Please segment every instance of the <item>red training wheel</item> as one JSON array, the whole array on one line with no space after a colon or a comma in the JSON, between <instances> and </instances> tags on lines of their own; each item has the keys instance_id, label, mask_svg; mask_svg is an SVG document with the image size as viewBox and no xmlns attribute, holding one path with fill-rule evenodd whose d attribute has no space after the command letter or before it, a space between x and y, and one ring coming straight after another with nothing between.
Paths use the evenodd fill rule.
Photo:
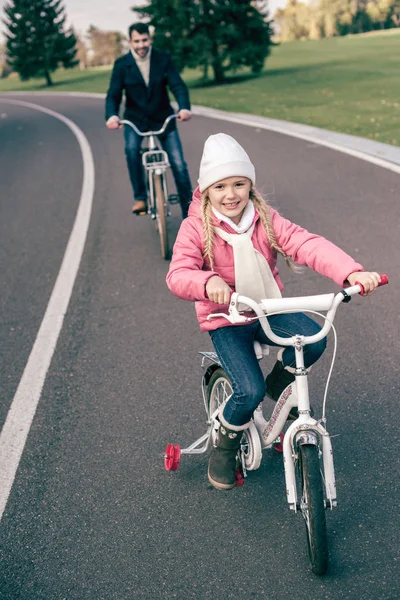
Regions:
<instances>
[{"instance_id":1,"label":"red training wheel","mask_svg":"<svg viewBox=\"0 0 400 600\"><path fill-rule=\"evenodd\" d=\"M280 442L274 444L274 449L278 452L282 453L283 451L283 443L284 435L285 434L281 433L279 435Z\"/></svg>"},{"instance_id":2,"label":"red training wheel","mask_svg":"<svg viewBox=\"0 0 400 600\"><path fill-rule=\"evenodd\" d=\"M235 475L235 487L240 487L244 485L245 484L245 480L242 473L240 469L237 469Z\"/></svg>"},{"instance_id":3,"label":"red training wheel","mask_svg":"<svg viewBox=\"0 0 400 600\"><path fill-rule=\"evenodd\" d=\"M171 471L169 470L175 471L178 469L180 461L181 452L180 445L174 445L170 443L167 446L164 456L164 464L166 471Z\"/></svg>"}]
</instances>

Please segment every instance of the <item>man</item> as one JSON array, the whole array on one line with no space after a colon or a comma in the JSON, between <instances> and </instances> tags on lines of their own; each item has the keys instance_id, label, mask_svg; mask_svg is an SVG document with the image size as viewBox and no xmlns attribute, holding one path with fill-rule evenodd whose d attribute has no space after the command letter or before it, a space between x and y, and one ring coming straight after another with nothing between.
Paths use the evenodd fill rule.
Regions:
<instances>
[{"instance_id":1,"label":"man","mask_svg":"<svg viewBox=\"0 0 400 600\"><path fill-rule=\"evenodd\" d=\"M187 87L173 65L169 54L152 48L152 42L147 24L135 22L129 29L130 52L115 61L106 100L106 126L111 130L121 128L118 117L123 92L125 92L125 105L124 118L133 122L140 131L159 130L167 117L174 112L169 100L167 88L171 90L178 104L179 121L188 121L191 117L189 94ZM193 193L187 166L184 160L182 146L174 118L169 124L166 131L159 139L168 155L180 200L183 218L187 217L188 207ZM130 126L125 126L124 131L126 160L135 200L132 209L133 213L138 214L146 210L147 194L140 152L142 139Z\"/></svg>"}]
</instances>

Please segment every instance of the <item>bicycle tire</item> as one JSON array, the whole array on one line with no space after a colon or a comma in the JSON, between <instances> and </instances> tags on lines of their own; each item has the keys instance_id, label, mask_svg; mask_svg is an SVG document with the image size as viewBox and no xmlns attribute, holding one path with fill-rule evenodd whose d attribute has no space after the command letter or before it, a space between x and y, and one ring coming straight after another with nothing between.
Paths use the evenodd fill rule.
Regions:
<instances>
[{"instance_id":1,"label":"bicycle tire","mask_svg":"<svg viewBox=\"0 0 400 600\"><path fill-rule=\"evenodd\" d=\"M217 368L211 376L207 386L207 410L209 418L219 409L232 393L232 387L229 378L222 368ZM261 462L262 454L261 444L257 430L253 422L249 428L243 431L241 446L244 457L244 464L247 470L255 470L259 468ZM213 438L213 443L216 441Z\"/></svg>"},{"instance_id":2,"label":"bicycle tire","mask_svg":"<svg viewBox=\"0 0 400 600\"><path fill-rule=\"evenodd\" d=\"M217 368L212 374L207 385L207 405L208 417L211 418L218 408L219 409L232 393L232 388L230 380L222 368Z\"/></svg>"},{"instance_id":3,"label":"bicycle tire","mask_svg":"<svg viewBox=\"0 0 400 600\"><path fill-rule=\"evenodd\" d=\"M313 573L320 575L325 574L328 568L328 546L326 525L323 478L321 473L318 447L313 445L301 445L299 448L299 459L298 463L300 470L300 477L302 485L302 492L300 504L300 509L304 518L306 527L308 550L309 557Z\"/></svg>"},{"instance_id":4,"label":"bicycle tire","mask_svg":"<svg viewBox=\"0 0 400 600\"><path fill-rule=\"evenodd\" d=\"M154 188L156 211L157 227L160 239L161 253L163 259L168 260L169 258L169 251L168 236L166 216L166 200L164 192L163 179L163 175L154 174Z\"/></svg>"}]
</instances>

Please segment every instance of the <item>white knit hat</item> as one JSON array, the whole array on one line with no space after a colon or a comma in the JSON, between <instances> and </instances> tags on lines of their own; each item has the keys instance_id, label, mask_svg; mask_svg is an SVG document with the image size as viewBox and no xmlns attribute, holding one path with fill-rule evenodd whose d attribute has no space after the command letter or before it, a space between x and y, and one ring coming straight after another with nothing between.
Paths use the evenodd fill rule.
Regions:
<instances>
[{"instance_id":1,"label":"white knit hat","mask_svg":"<svg viewBox=\"0 0 400 600\"><path fill-rule=\"evenodd\" d=\"M225 178L235 176L239 177L242 176L249 178L254 185L255 183L255 169L248 155L245 151L235 139L229 135L220 133L209 136L205 143L200 166L198 183L201 193L211 185Z\"/></svg>"}]
</instances>

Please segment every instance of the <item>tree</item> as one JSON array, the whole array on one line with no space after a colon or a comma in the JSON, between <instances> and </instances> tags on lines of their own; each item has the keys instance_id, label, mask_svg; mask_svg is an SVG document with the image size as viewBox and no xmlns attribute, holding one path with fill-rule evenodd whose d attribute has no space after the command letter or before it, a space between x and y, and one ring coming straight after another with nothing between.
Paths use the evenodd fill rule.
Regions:
<instances>
[{"instance_id":1,"label":"tree","mask_svg":"<svg viewBox=\"0 0 400 600\"><path fill-rule=\"evenodd\" d=\"M117 31L103 31L91 25L88 30L87 35L90 45L92 55L91 64L93 66L108 65L113 63L123 52L123 45L125 38L123 34Z\"/></svg>"},{"instance_id":2,"label":"tree","mask_svg":"<svg viewBox=\"0 0 400 600\"><path fill-rule=\"evenodd\" d=\"M88 48L84 40L79 33L77 33L72 27L72 31L76 39L76 58L79 65L80 70L85 70L88 66L89 62L88 55Z\"/></svg>"},{"instance_id":3,"label":"tree","mask_svg":"<svg viewBox=\"0 0 400 600\"><path fill-rule=\"evenodd\" d=\"M384 29L399 26L400 22L400 0L317 0L313 3L306 3L296 0L289 0L285 8L277 10L273 21L278 25L280 37L283 41L302 38L302 37L316 39L333 36L367 32L376 29Z\"/></svg>"},{"instance_id":4,"label":"tree","mask_svg":"<svg viewBox=\"0 0 400 600\"><path fill-rule=\"evenodd\" d=\"M7 64L6 58L5 47L4 45L0 45L0 78L6 78L10 74L11 70L9 66Z\"/></svg>"},{"instance_id":5,"label":"tree","mask_svg":"<svg viewBox=\"0 0 400 600\"><path fill-rule=\"evenodd\" d=\"M366 7L366 11L375 27L377 25L380 29L389 28L393 26L391 22L395 9L400 7L400 4L394 0L372 0L367 3Z\"/></svg>"},{"instance_id":6,"label":"tree","mask_svg":"<svg viewBox=\"0 0 400 600\"><path fill-rule=\"evenodd\" d=\"M278 24L280 32L280 37L282 41L288 41L300 39L305 39L310 37L311 21L312 11L309 6L302 2L298 2L297 0L289 0L286 7L278 10L274 18L274 22Z\"/></svg>"},{"instance_id":7,"label":"tree","mask_svg":"<svg viewBox=\"0 0 400 600\"><path fill-rule=\"evenodd\" d=\"M65 30L65 23L66 17L62 4L62 0L9 0L4 9L7 16L4 22L8 29L6 33L6 46L7 60L14 71L19 73L21 80L25 80L35 77L45 77L48 86L52 85L51 73L55 71L61 66L65 68L72 68L79 62L75 60L76 50L76 39L71 29Z\"/></svg>"},{"instance_id":8,"label":"tree","mask_svg":"<svg viewBox=\"0 0 400 600\"><path fill-rule=\"evenodd\" d=\"M219 83L224 80L227 71L236 71L243 66L249 66L253 73L259 73L264 65L265 58L269 55L272 35L271 24L268 19L267 0L152 0L148 6L131 8L132 10L148 20L148 24L154 27L154 41L155 45L170 52L178 69L182 70L185 66L191 67L202 66L206 77L209 67L213 68L215 82Z\"/></svg>"}]
</instances>

